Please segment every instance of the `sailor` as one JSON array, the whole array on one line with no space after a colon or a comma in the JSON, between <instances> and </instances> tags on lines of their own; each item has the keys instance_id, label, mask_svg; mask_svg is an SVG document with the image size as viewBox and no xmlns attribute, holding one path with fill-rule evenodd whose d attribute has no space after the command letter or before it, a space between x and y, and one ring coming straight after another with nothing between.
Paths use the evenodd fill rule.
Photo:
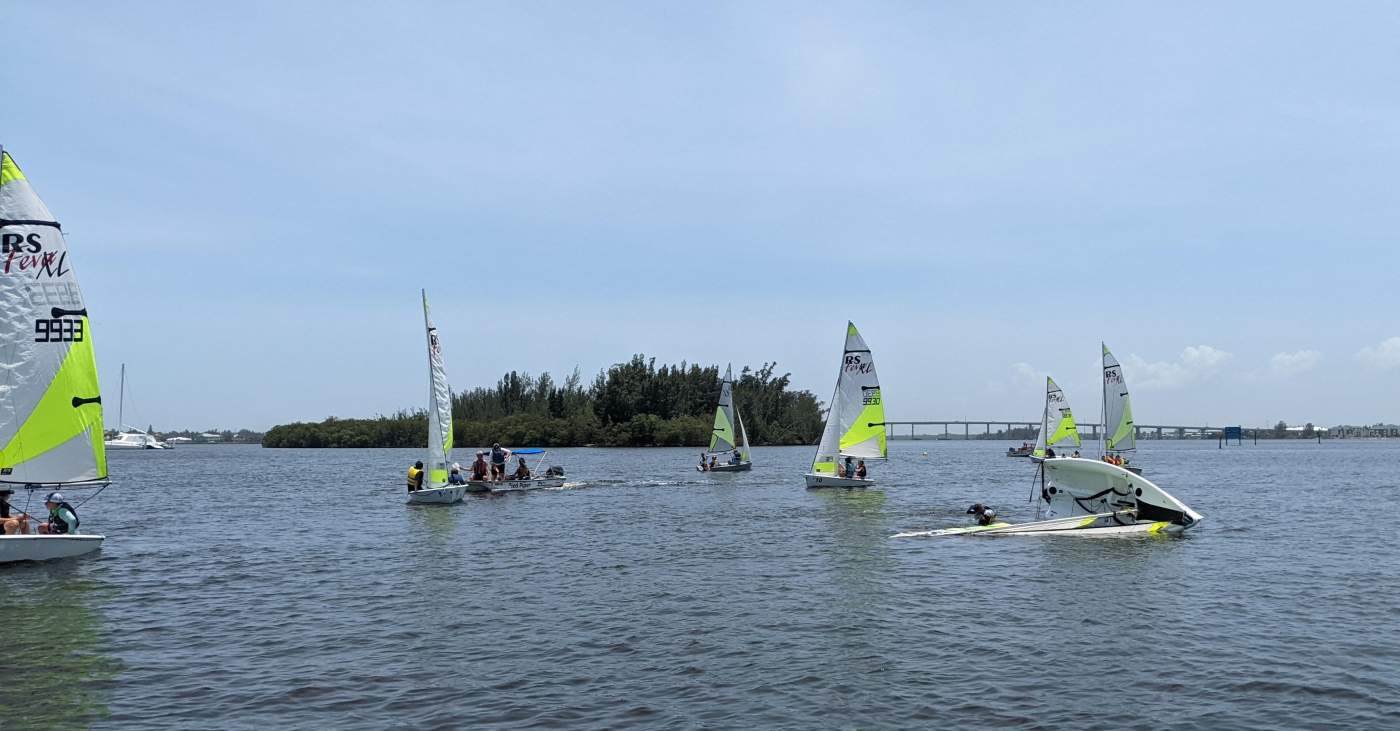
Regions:
<instances>
[{"instance_id":1,"label":"sailor","mask_svg":"<svg viewBox=\"0 0 1400 731\"><path fill-rule=\"evenodd\" d=\"M39 524L38 529L39 534L71 534L77 531L79 521L72 506L67 503L59 492L52 492L45 498L45 505L49 512L49 517L46 522Z\"/></svg>"},{"instance_id":2,"label":"sailor","mask_svg":"<svg viewBox=\"0 0 1400 731\"><path fill-rule=\"evenodd\" d=\"M730 465L739 465L742 461L740 451L736 447L729 462Z\"/></svg>"},{"instance_id":3,"label":"sailor","mask_svg":"<svg viewBox=\"0 0 1400 731\"><path fill-rule=\"evenodd\" d=\"M518 463L517 468L511 477L514 480L529 480L531 477L531 473L526 463L525 457L522 456L518 458Z\"/></svg>"},{"instance_id":4,"label":"sailor","mask_svg":"<svg viewBox=\"0 0 1400 731\"><path fill-rule=\"evenodd\" d=\"M459 463L453 463L450 472L448 480L449 484L465 484L466 480L461 473L461 467Z\"/></svg>"},{"instance_id":5,"label":"sailor","mask_svg":"<svg viewBox=\"0 0 1400 731\"><path fill-rule=\"evenodd\" d=\"M853 463L853 457L847 456L844 461L843 466L843 472L841 477L846 478L853 478L855 475L855 471Z\"/></svg>"},{"instance_id":6,"label":"sailor","mask_svg":"<svg viewBox=\"0 0 1400 731\"><path fill-rule=\"evenodd\" d=\"M21 511L19 517L11 516L9 499L14 491L6 489L0 489L0 533L9 535L18 534L25 534L29 532L28 521L29 516Z\"/></svg>"},{"instance_id":7,"label":"sailor","mask_svg":"<svg viewBox=\"0 0 1400 731\"><path fill-rule=\"evenodd\" d=\"M488 468L484 451L478 451L476 455L476 460L473 462L471 472L471 480L482 481L487 480Z\"/></svg>"},{"instance_id":8,"label":"sailor","mask_svg":"<svg viewBox=\"0 0 1400 731\"><path fill-rule=\"evenodd\" d=\"M413 466L409 468L407 475L407 489L409 493L421 490L424 478L423 464L422 461L417 461Z\"/></svg>"},{"instance_id":9,"label":"sailor","mask_svg":"<svg viewBox=\"0 0 1400 731\"><path fill-rule=\"evenodd\" d=\"M511 453L510 450L502 448L499 442L492 444L491 453L491 475L493 480L497 481L504 480L506 476L506 463Z\"/></svg>"},{"instance_id":10,"label":"sailor","mask_svg":"<svg viewBox=\"0 0 1400 731\"><path fill-rule=\"evenodd\" d=\"M996 519L996 512L990 508L979 503L976 503L967 510L967 514L975 516L978 525L985 526L992 524Z\"/></svg>"},{"instance_id":11,"label":"sailor","mask_svg":"<svg viewBox=\"0 0 1400 731\"><path fill-rule=\"evenodd\" d=\"M708 470L712 471L716 469L717 465L717 456L711 455L708 465Z\"/></svg>"},{"instance_id":12,"label":"sailor","mask_svg":"<svg viewBox=\"0 0 1400 731\"><path fill-rule=\"evenodd\" d=\"M855 477L858 479L866 479L868 474L866 466L863 460L859 460L858 464L855 471Z\"/></svg>"},{"instance_id":13,"label":"sailor","mask_svg":"<svg viewBox=\"0 0 1400 731\"><path fill-rule=\"evenodd\" d=\"M1080 458L1081 456L1080 452L1077 449L1073 452L1072 457L1075 458Z\"/></svg>"},{"instance_id":14,"label":"sailor","mask_svg":"<svg viewBox=\"0 0 1400 731\"><path fill-rule=\"evenodd\" d=\"M1057 457L1053 449L1047 447L1045 455L1045 459L1051 459Z\"/></svg>"},{"instance_id":15,"label":"sailor","mask_svg":"<svg viewBox=\"0 0 1400 731\"><path fill-rule=\"evenodd\" d=\"M700 458L699 467L700 471L708 471L708 465L705 452L700 452Z\"/></svg>"}]
</instances>

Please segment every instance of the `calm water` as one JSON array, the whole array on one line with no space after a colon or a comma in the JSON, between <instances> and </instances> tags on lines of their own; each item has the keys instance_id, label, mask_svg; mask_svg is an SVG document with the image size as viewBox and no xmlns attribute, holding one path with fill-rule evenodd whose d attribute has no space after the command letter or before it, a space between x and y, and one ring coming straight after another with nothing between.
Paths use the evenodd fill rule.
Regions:
<instances>
[{"instance_id":1,"label":"calm water","mask_svg":"<svg viewBox=\"0 0 1400 731\"><path fill-rule=\"evenodd\" d=\"M754 473L702 476L691 468L696 450L558 450L576 482L564 490L470 499L452 508L403 506L402 471L419 454L408 451L276 451L250 447L204 447L110 455L119 483L83 508L84 527L110 536L98 558L0 568L0 728L463 728L797 728L1000 727L1155 728L1400 727L1400 442L1269 443L1219 450L1213 442L1148 442L1138 460L1153 479L1206 516L1205 525L1182 539L1000 538L889 539L897 531L960 524L971 501L989 502L1011 520L1029 519L1030 464L1004 457L1002 443L898 442L890 464L875 467L882 489L808 493L800 481L810 449L755 449Z\"/></svg>"}]
</instances>

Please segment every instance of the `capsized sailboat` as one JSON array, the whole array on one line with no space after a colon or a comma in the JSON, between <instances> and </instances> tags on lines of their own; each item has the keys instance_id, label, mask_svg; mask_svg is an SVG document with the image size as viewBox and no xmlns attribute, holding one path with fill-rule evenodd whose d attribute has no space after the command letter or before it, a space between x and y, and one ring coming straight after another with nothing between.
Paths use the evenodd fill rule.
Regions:
<instances>
[{"instance_id":1,"label":"capsized sailboat","mask_svg":"<svg viewBox=\"0 0 1400 731\"><path fill-rule=\"evenodd\" d=\"M450 484L448 479L452 445L451 395L445 372L437 330L431 319L428 301L424 289L422 298L429 371L428 428L428 443L423 488L408 493L407 502L413 504L448 504L461 501L467 488L465 484Z\"/></svg>"},{"instance_id":2,"label":"capsized sailboat","mask_svg":"<svg viewBox=\"0 0 1400 731\"><path fill-rule=\"evenodd\" d=\"M1081 446L1081 438L1070 407L1062 389L1047 375L1046 384L1046 396L1042 421L1035 445L1031 453L1031 458L1036 461L1044 460L1055 449L1064 450Z\"/></svg>"},{"instance_id":3,"label":"capsized sailboat","mask_svg":"<svg viewBox=\"0 0 1400 731\"><path fill-rule=\"evenodd\" d=\"M698 470L709 472L734 472L751 470L750 448L737 406L734 402L733 389L732 366L727 368L721 387L710 443L704 456L716 459L714 467L696 465ZM730 461L737 448L739 459L738 463Z\"/></svg>"},{"instance_id":4,"label":"capsized sailboat","mask_svg":"<svg viewBox=\"0 0 1400 731\"><path fill-rule=\"evenodd\" d=\"M1121 456L1125 453L1130 453L1136 450L1136 429L1134 424L1129 395L1120 364L1105 345L1101 342L1103 370L1103 402L1104 432L1101 454Z\"/></svg>"},{"instance_id":5,"label":"capsized sailboat","mask_svg":"<svg viewBox=\"0 0 1400 731\"><path fill-rule=\"evenodd\" d=\"M75 278L60 226L7 151L0 149L0 342L0 478L0 490L49 491L107 487L108 472L103 436L103 413L88 311ZM0 563L73 557L99 549L105 536L76 533L0 536ZM43 518L22 513L4 494L10 518L24 516L36 523Z\"/></svg>"},{"instance_id":6,"label":"capsized sailboat","mask_svg":"<svg viewBox=\"0 0 1400 731\"><path fill-rule=\"evenodd\" d=\"M849 321L838 379L825 426L810 472L804 476L808 488L842 487L865 487L875 484L874 480L841 475L846 457L865 461L885 460L888 454L883 399L871 351L853 324Z\"/></svg>"}]
</instances>

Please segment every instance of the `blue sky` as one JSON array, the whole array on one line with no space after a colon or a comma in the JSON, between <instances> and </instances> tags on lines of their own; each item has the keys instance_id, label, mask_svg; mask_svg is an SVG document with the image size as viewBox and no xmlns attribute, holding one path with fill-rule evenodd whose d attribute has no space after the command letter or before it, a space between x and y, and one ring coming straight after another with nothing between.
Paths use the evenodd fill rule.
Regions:
<instances>
[{"instance_id":1,"label":"blue sky","mask_svg":"<svg viewBox=\"0 0 1400 731\"><path fill-rule=\"evenodd\" d=\"M1081 413L1097 412L1097 343L1105 339L1124 363L1139 423L1400 422L1400 331L1393 292L1400 265L1400 6L1390 3L613 3L20 3L8 9L0 137L64 225L92 315L108 403L115 402L118 364L129 364L133 419L159 427L264 427L286 420L365 415L422 405L427 395L418 289L428 288L454 388L490 383L506 369L591 372L641 351L665 361L779 363L799 385L829 395L845 321L854 319L874 349L892 419L1036 418L1045 373L1053 374Z\"/></svg>"}]
</instances>

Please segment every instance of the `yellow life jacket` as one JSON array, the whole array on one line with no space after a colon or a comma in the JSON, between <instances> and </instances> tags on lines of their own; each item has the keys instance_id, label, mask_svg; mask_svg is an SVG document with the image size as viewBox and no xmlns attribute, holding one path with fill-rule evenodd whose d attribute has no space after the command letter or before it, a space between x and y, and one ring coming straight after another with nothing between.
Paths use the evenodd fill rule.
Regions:
<instances>
[{"instance_id":1,"label":"yellow life jacket","mask_svg":"<svg viewBox=\"0 0 1400 731\"><path fill-rule=\"evenodd\" d=\"M415 467L409 467L407 475L407 486L410 491L417 489L419 487L422 477L423 471Z\"/></svg>"}]
</instances>

